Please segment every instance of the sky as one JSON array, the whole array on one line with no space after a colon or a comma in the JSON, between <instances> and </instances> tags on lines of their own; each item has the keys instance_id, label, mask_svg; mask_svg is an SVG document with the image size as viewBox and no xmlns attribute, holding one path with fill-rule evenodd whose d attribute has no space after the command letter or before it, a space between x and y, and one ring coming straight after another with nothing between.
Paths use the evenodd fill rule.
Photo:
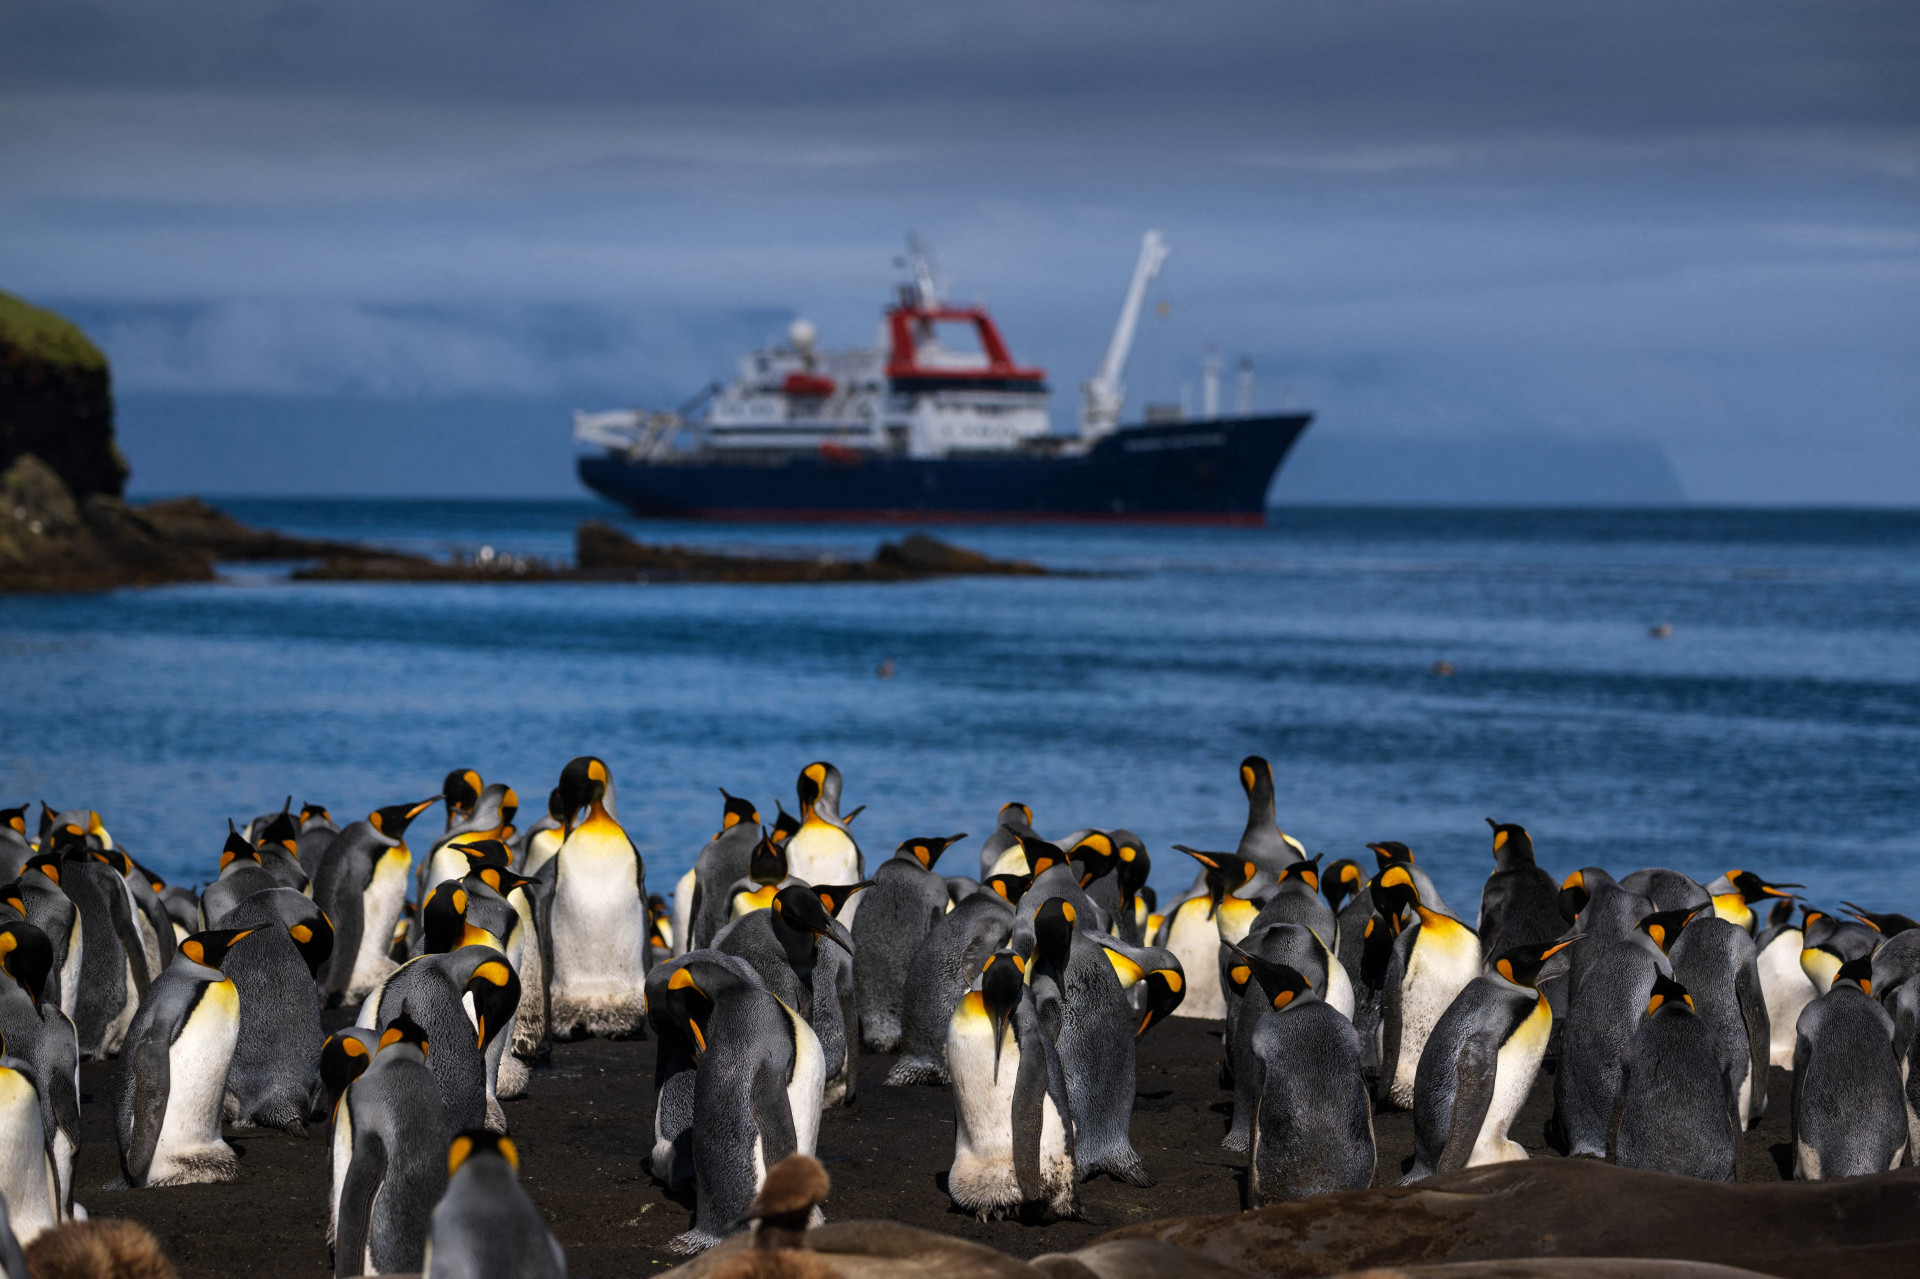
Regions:
<instances>
[{"instance_id":1,"label":"sky","mask_svg":"<svg viewBox=\"0 0 1920 1279\"><path fill-rule=\"evenodd\" d=\"M73 315L111 355L135 486L259 491L569 493L569 409L677 403L804 314L831 346L869 343L908 229L932 243L954 298L989 302L1016 356L1049 369L1063 428L1103 348L1144 229L1160 228L1173 248L1127 376L1131 406L1193 392L1205 351L1254 361L1260 408L1312 407L1307 449L1368 442L1622 441L1663 451L1691 501L1741 503L1920 503L1920 10L1905 0L1655 0L1581 6L1510 0L1303 0L737 3L176 0L168 5L8 0L0 25L0 287Z\"/></svg>"}]
</instances>

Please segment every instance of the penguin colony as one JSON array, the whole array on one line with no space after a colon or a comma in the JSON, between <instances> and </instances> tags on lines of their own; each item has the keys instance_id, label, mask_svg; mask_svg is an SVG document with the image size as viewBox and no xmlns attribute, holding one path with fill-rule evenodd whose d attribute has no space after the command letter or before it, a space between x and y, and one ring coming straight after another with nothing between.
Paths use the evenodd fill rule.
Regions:
<instances>
[{"instance_id":1,"label":"penguin colony","mask_svg":"<svg viewBox=\"0 0 1920 1279\"><path fill-rule=\"evenodd\" d=\"M960 1210L1037 1222L1078 1213L1077 1185L1098 1172L1139 1187L1155 1180L1130 1139L1138 1038L1172 1016L1222 1020L1221 1077L1233 1090L1225 1149L1245 1154L1254 1206L1373 1184L1374 1114L1386 1107L1412 1111L1416 1154L1406 1179L1528 1157L1509 1130L1554 1044L1552 1141L1570 1155L1730 1182L1743 1134L1768 1108L1768 1066L1791 1070L1793 1176L1810 1181L1891 1170L1920 1152L1920 922L1847 904L1845 918L1796 904L1793 888L1736 868L1708 884L1666 869L1548 875L1524 827L1489 820L1493 866L1472 924L1447 905L1406 844L1372 843L1373 870L1347 858L1325 867L1277 825L1272 769L1257 756L1239 767L1249 815L1234 851L1173 847L1196 864L1190 889L1159 908L1144 842L1123 828L1041 837L1025 804L1003 805L969 875L936 869L963 834L908 838L869 874L831 763L801 770L796 817L722 791L720 827L670 894L649 894L644 862L619 820L612 770L591 755L567 763L540 819L521 829L515 791L456 769L433 797L382 807L342 827L311 803L229 824L215 879L197 894L148 872L89 810L0 809L0 1201L20 1245L73 1218L80 1061L119 1058L111 1102L124 1184L137 1188L232 1180L241 1172L222 1127L326 1128L335 1273L563 1276L565 1258L522 1186L502 1100L520 1096L554 1041L589 1036L656 1038L652 1175L696 1204L675 1250L694 1254L762 1217L769 1169L814 1150L824 1110L855 1103L861 1051L898 1054L884 1082L950 1089L956 1134L946 1191ZM324 1034L324 1008L358 1010L354 1026ZM443 804L444 827L423 840L416 820ZM820 1221L816 1198L791 1225Z\"/></svg>"}]
</instances>

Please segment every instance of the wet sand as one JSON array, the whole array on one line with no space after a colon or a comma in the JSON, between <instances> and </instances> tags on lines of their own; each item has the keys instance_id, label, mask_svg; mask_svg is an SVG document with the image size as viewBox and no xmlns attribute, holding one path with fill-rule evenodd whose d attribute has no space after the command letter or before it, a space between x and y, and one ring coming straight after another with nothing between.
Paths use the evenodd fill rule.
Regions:
<instances>
[{"instance_id":1,"label":"wet sand","mask_svg":"<svg viewBox=\"0 0 1920 1279\"><path fill-rule=\"evenodd\" d=\"M1161 1217L1236 1211L1245 1207L1245 1158L1219 1149L1230 1111L1230 1094L1218 1087L1219 1023L1174 1018L1141 1041L1133 1140L1159 1184L1142 1190L1101 1177L1081 1186L1084 1219L1041 1225L1010 1221L983 1223L952 1209L942 1189L954 1146L951 1096L945 1088L883 1086L891 1056L863 1056L857 1105L825 1113L818 1149L835 1182L826 1209L830 1218L878 1217L957 1235L1023 1256L1078 1247L1113 1229ZM646 1171L652 1136L652 1041L558 1045L551 1069L535 1073L526 1098L505 1103L526 1185L564 1248L575 1279L655 1273L681 1261L665 1245L691 1223L692 1197L669 1198ZM132 1218L153 1231L185 1279L258 1273L319 1278L330 1273L325 1239L328 1184L325 1133L316 1125L306 1140L280 1133L232 1129L228 1138L241 1153L241 1180L230 1184L133 1191L100 1189L118 1174L110 1102L115 1063L94 1063L82 1068L84 1140L77 1165L75 1198L95 1215ZM1741 1180L1778 1180L1786 1151L1789 1074L1772 1071L1768 1117L1742 1141ZM1391 1111L1376 1117L1377 1185L1397 1182L1412 1153L1411 1115ZM1544 1125L1551 1107L1551 1077L1544 1071L1512 1135L1535 1157L1557 1157L1544 1142Z\"/></svg>"}]
</instances>

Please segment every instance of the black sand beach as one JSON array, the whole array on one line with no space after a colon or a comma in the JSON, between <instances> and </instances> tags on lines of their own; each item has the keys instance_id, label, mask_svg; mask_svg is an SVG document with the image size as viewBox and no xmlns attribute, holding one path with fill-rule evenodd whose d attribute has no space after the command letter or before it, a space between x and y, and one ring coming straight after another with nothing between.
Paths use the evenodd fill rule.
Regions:
<instances>
[{"instance_id":1,"label":"black sand beach","mask_svg":"<svg viewBox=\"0 0 1920 1279\"><path fill-rule=\"evenodd\" d=\"M944 1088L882 1086L891 1056L863 1056L857 1105L825 1113L817 1149L834 1180L829 1219L883 1218L968 1238L1020 1256L1077 1248L1110 1231L1156 1218L1237 1211L1245 1206L1244 1158L1219 1149L1231 1096L1218 1086L1219 1023L1174 1018L1141 1040L1133 1139L1159 1184L1142 1190L1100 1177L1081 1186L1084 1219L1038 1226L1009 1221L984 1223L952 1209L942 1188L953 1151L952 1097ZM525 1098L505 1103L527 1187L565 1250L575 1279L659 1272L681 1260L665 1247L691 1221L691 1202L667 1197L646 1171L652 1136L652 1042L590 1041L557 1046L552 1069L535 1074ZM275 1132L228 1130L241 1155L241 1180L232 1184L133 1191L101 1190L117 1173L110 1109L111 1083L117 1062L83 1067L85 1140L79 1157L75 1198L96 1216L132 1218L153 1231L185 1279L246 1274L326 1276L327 1145L318 1125L305 1140ZM1779 1180L1785 1163L1789 1074L1772 1071L1769 1114L1742 1142L1740 1180ZM1412 1152L1411 1115L1397 1112L1376 1116L1377 1185L1396 1182ZM1555 1157L1542 1135L1551 1104L1551 1078L1544 1070L1513 1134L1536 1157Z\"/></svg>"}]
</instances>

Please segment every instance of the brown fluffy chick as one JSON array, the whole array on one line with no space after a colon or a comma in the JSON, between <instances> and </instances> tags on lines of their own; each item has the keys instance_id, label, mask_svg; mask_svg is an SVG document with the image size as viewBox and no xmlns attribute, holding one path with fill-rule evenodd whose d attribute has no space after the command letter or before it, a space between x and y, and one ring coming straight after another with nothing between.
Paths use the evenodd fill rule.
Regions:
<instances>
[{"instance_id":1,"label":"brown fluffy chick","mask_svg":"<svg viewBox=\"0 0 1920 1279\"><path fill-rule=\"evenodd\" d=\"M127 1220L103 1219L65 1223L36 1237L23 1251L29 1268L38 1279L177 1279L176 1272L149 1231Z\"/></svg>"},{"instance_id":2,"label":"brown fluffy chick","mask_svg":"<svg viewBox=\"0 0 1920 1279\"><path fill-rule=\"evenodd\" d=\"M754 1246L757 1250L806 1248L806 1232L812 1212L830 1194L830 1179L823 1165L811 1155L796 1153L777 1162L768 1172L760 1190L747 1210L746 1217L756 1222Z\"/></svg>"}]
</instances>

